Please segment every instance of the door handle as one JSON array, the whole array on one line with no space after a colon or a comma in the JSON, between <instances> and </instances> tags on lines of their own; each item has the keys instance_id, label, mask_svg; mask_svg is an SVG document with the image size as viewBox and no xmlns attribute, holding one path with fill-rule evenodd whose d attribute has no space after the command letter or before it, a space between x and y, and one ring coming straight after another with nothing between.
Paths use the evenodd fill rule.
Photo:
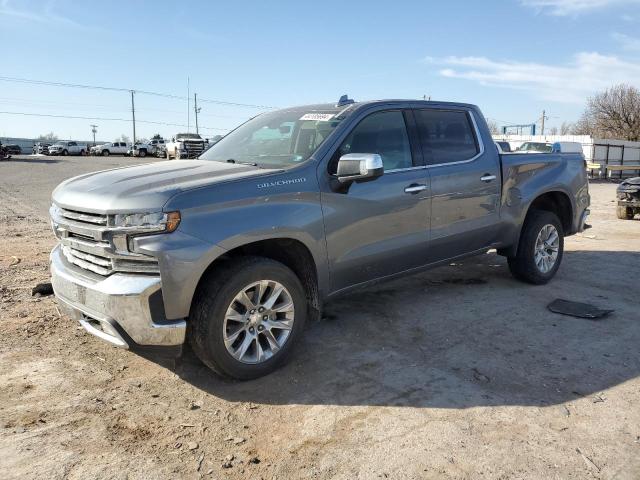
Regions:
<instances>
[{"instance_id":1,"label":"door handle","mask_svg":"<svg viewBox=\"0 0 640 480\"><path fill-rule=\"evenodd\" d=\"M496 179L496 175L486 174L479 179L484 182L489 182Z\"/></svg>"},{"instance_id":2,"label":"door handle","mask_svg":"<svg viewBox=\"0 0 640 480\"><path fill-rule=\"evenodd\" d=\"M405 193L414 194L427 189L427 185L423 184L412 184L406 187L405 187L404 191Z\"/></svg>"}]
</instances>

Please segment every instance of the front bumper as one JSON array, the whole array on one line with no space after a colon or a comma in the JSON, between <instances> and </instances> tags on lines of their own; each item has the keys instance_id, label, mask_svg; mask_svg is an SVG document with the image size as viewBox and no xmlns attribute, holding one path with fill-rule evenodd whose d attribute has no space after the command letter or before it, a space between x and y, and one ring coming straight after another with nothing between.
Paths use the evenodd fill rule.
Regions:
<instances>
[{"instance_id":1,"label":"front bumper","mask_svg":"<svg viewBox=\"0 0 640 480\"><path fill-rule=\"evenodd\" d=\"M590 209L585 209L581 214L578 226L577 232L582 232L587 228L591 228L589 227L585 227L587 218L590 213Z\"/></svg>"},{"instance_id":2,"label":"front bumper","mask_svg":"<svg viewBox=\"0 0 640 480\"><path fill-rule=\"evenodd\" d=\"M89 273L67 263L58 244L51 253L50 260L52 283L55 295L62 310L76 320L90 333L119 347L140 350L146 347L181 347L185 340L186 324L184 320L166 321L162 299L160 276L154 275L126 274L118 273L105 277Z\"/></svg>"}]
</instances>

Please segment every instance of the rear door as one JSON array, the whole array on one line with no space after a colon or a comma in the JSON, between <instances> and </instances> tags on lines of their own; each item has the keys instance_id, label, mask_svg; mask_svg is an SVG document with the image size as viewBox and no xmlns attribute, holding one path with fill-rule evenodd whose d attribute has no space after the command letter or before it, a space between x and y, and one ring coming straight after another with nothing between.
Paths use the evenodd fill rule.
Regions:
<instances>
[{"instance_id":1,"label":"rear door","mask_svg":"<svg viewBox=\"0 0 640 480\"><path fill-rule=\"evenodd\" d=\"M327 191L322 193L322 201L329 263L332 279L332 290L336 291L374 279L394 274L426 263L429 221L428 173L416 151L417 145L412 149L409 133L413 120L410 114L399 109L374 112L363 118L347 135L333 155L325 174L334 175L339 156L349 153L376 153L382 156L385 171L382 176L372 181L351 184L347 191Z\"/></svg>"},{"instance_id":2,"label":"rear door","mask_svg":"<svg viewBox=\"0 0 640 480\"><path fill-rule=\"evenodd\" d=\"M491 246L497 236L501 179L498 152L493 143L485 144L476 123L473 111L464 109L446 109L427 108L414 110L422 150L431 178L431 237L429 247L429 262L443 260Z\"/></svg>"}]
</instances>

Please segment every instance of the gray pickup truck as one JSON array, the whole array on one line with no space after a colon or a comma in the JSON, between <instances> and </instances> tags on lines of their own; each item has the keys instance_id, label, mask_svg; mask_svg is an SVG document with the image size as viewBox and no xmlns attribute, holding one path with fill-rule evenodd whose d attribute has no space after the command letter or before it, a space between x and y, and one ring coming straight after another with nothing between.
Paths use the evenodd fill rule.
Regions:
<instances>
[{"instance_id":1,"label":"gray pickup truck","mask_svg":"<svg viewBox=\"0 0 640 480\"><path fill-rule=\"evenodd\" d=\"M222 375L248 380L268 373L287 360L308 318L319 318L323 303L350 290L495 249L507 259L511 271L516 278L539 285L550 280L561 264L564 237L583 230L590 200L584 160L582 154L499 154L480 109L468 104L401 100L354 102L344 97L338 103L305 106L264 113L239 126L196 159L153 163L82 175L63 182L52 194L51 219L59 243L50 255L52 282L59 304L89 332L113 344L137 351L179 355L186 340L204 363Z\"/></svg>"}]
</instances>

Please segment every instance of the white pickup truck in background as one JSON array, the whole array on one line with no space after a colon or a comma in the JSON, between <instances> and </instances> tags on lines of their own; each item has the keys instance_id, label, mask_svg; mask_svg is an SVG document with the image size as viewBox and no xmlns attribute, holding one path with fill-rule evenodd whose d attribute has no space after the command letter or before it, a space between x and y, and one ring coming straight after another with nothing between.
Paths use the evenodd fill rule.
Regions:
<instances>
[{"instance_id":1,"label":"white pickup truck in background","mask_svg":"<svg viewBox=\"0 0 640 480\"><path fill-rule=\"evenodd\" d=\"M48 147L48 155L60 155L64 156L69 155L84 155L87 151L87 144L80 144L74 141L58 141Z\"/></svg>"},{"instance_id":2,"label":"white pickup truck in background","mask_svg":"<svg viewBox=\"0 0 640 480\"><path fill-rule=\"evenodd\" d=\"M199 134L191 133L178 133L172 140L166 144L166 158L169 159L173 158L178 159L191 158L189 159L197 158L208 146L208 141L202 138Z\"/></svg>"},{"instance_id":3,"label":"white pickup truck in background","mask_svg":"<svg viewBox=\"0 0 640 480\"><path fill-rule=\"evenodd\" d=\"M128 150L129 146L126 142L110 142L104 144L91 147L90 152L93 155L100 155L104 156L115 155L126 155Z\"/></svg>"}]
</instances>

